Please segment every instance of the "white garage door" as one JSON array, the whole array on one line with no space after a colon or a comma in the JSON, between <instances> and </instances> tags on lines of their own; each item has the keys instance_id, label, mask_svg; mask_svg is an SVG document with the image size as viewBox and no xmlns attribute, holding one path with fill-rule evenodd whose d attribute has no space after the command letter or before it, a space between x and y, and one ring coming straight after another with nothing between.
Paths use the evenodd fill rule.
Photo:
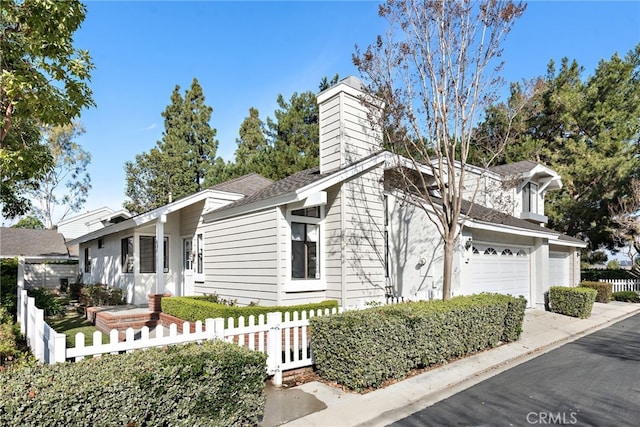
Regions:
<instances>
[{"instance_id":1,"label":"white garage door","mask_svg":"<svg viewBox=\"0 0 640 427\"><path fill-rule=\"evenodd\" d=\"M559 252L549 251L549 286L570 286L570 270L569 266L570 258L569 253L565 252Z\"/></svg>"},{"instance_id":2,"label":"white garage door","mask_svg":"<svg viewBox=\"0 0 640 427\"><path fill-rule=\"evenodd\" d=\"M502 245L480 244L474 244L471 260L472 269L471 286L463 291L467 294L485 292L508 294L516 296L523 296L527 299L529 307L531 302L530 293L531 276L530 271L530 251L527 249L510 247Z\"/></svg>"}]
</instances>

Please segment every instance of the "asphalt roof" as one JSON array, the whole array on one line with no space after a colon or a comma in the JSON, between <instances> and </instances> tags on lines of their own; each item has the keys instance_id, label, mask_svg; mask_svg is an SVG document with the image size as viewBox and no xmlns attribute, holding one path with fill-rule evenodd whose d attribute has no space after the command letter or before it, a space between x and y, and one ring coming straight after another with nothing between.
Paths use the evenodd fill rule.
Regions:
<instances>
[{"instance_id":1,"label":"asphalt roof","mask_svg":"<svg viewBox=\"0 0 640 427\"><path fill-rule=\"evenodd\" d=\"M221 191L237 193L242 194L246 196L250 196L274 183L271 179L266 178L256 173L252 173L214 185L210 189Z\"/></svg>"},{"instance_id":2,"label":"asphalt roof","mask_svg":"<svg viewBox=\"0 0 640 427\"><path fill-rule=\"evenodd\" d=\"M544 232L556 235L559 233L536 224L496 210L477 204L471 204L471 202L464 200L462 207L462 213L466 213L468 210L468 217L472 219L482 221L508 226L540 232ZM470 205L471 209L469 210Z\"/></svg>"},{"instance_id":3,"label":"asphalt roof","mask_svg":"<svg viewBox=\"0 0 640 427\"><path fill-rule=\"evenodd\" d=\"M530 171L540 164L529 160L522 161L495 166L489 168L489 170L493 172L502 176L509 176L521 174Z\"/></svg>"},{"instance_id":4,"label":"asphalt roof","mask_svg":"<svg viewBox=\"0 0 640 427\"><path fill-rule=\"evenodd\" d=\"M320 175L319 167L316 167L304 170L277 181L248 196L229 204L215 210L215 212L220 212L229 209L250 204L284 195L295 191L336 172L334 171L329 172Z\"/></svg>"},{"instance_id":5,"label":"asphalt roof","mask_svg":"<svg viewBox=\"0 0 640 427\"><path fill-rule=\"evenodd\" d=\"M67 257L69 256L63 235L53 230L42 230L0 227L0 255L4 256L59 257Z\"/></svg>"}]
</instances>

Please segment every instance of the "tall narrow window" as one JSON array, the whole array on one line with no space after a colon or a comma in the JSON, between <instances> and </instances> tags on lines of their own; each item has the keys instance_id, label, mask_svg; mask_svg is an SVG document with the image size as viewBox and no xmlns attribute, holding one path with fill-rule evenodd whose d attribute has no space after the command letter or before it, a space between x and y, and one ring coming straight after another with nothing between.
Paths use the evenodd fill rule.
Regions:
<instances>
[{"instance_id":1,"label":"tall narrow window","mask_svg":"<svg viewBox=\"0 0 640 427\"><path fill-rule=\"evenodd\" d=\"M534 183L530 182L525 185L523 189L523 211L525 212L538 213L538 185Z\"/></svg>"},{"instance_id":2,"label":"tall narrow window","mask_svg":"<svg viewBox=\"0 0 640 427\"><path fill-rule=\"evenodd\" d=\"M203 234L198 234L197 237L196 241L197 247L196 246L197 254L197 267L196 271L198 274L202 274L203 272Z\"/></svg>"},{"instance_id":3,"label":"tall narrow window","mask_svg":"<svg viewBox=\"0 0 640 427\"><path fill-rule=\"evenodd\" d=\"M91 261L90 256L89 249L90 248L86 247L84 249L84 272L86 273L90 273L91 271Z\"/></svg>"},{"instance_id":4,"label":"tall narrow window","mask_svg":"<svg viewBox=\"0 0 640 427\"><path fill-rule=\"evenodd\" d=\"M133 243L133 237L128 237L121 240L121 265L123 273L132 273L134 266L134 260L133 256L134 252Z\"/></svg>"},{"instance_id":5,"label":"tall narrow window","mask_svg":"<svg viewBox=\"0 0 640 427\"><path fill-rule=\"evenodd\" d=\"M319 265L318 252L319 254L318 230L319 226L315 224L295 223L294 221L291 225L292 245L292 278L297 279L314 279L319 278Z\"/></svg>"},{"instance_id":6,"label":"tall narrow window","mask_svg":"<svg viewBox=\"0 0 640 427\"><path fill-rule=\"evenodd\" d=\"M185 270L192 270L193 268L192 247L192 243L193 245L192 239L188 238L190 239L184 239L183 242L183 266Z\"/></svg>"},{"instance_id":7,"label":"tall narrow window","mask_svg":"<svg viewBox=\"0 0 640 427\"><path fill-rule=\"evenodd\" d=\"M140 272L143 273L155 273L155 237L149 236L140 236L139 240L140 244L139 252Z\"/></svg>"}]
</instances>

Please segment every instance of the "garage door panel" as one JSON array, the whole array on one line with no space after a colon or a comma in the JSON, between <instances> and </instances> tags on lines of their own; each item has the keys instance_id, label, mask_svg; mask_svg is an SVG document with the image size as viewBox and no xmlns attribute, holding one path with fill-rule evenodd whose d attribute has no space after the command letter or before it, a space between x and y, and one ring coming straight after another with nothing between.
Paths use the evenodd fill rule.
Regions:
<instances>
[{"instance_id":1,"label":"garage door panel","mask_svg":"<svg viewBox=\"0 0 640 427\"><path fill-rule=\"evenodd\" d=\"M567 252L561 252L549 251L549 286L570 286L570 254Z\"/></svg>"},{"instance_id":2,"label":"garage door panel","mask_svg":"<svg viewBox=\"0 0 640 427\"><path fill-rule=\"evenodd\" d=\"M470 288L464 293L474 293L487 292L509 294L516 296L523 295L530 303L530 258L528 252L521 249L509 248L502 245L474 245L474 252L471 258L472 275Z\"/></svg>"}]
</instances>

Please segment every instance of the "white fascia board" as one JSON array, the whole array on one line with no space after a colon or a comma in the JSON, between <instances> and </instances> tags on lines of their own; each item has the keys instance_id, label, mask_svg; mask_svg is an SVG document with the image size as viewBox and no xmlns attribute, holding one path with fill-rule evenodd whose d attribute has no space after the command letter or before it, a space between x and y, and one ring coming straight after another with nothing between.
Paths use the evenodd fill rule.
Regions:
<instances>
[{"instance_id":1,"label":"white fascia board","mask_svg":"<svg viewBox=\"0 0 640 427\"><path fill-rule=\"evenodd\" d=\"M206 199L209 198L215 198L221 200L235 201L244 197L242 194L207 189L186 197L177 201L132 218L117 224L111 225L79 237L66 243L68 247L70 246L82 243L132 228L135 228L160 218L164 215L169 214Z\"/></svg>"},{"instance_id":2,"label":"white fascia board","mask_svg":"<svg viewBox=\"0 0 640 427\"><path fill-rule=\"evenodd\" d=\"M110 208L105 206L106 207L99 208L68 218L57 223L57 226L65 225L69 223L77 221L87 216L93 215L97 212L102 211L106 211L113 212L113 209Z\"/></svg>"},{"instance_id":3,"label":"white fascia board","mask_svg":"<svg viewBox=\"0 0 640 427\"><path fill-rule=\"evenodd\" d=\"M584 248L588 247L586 242L581 242L567 241L559 239L549 243L555 246L571 247L580 248Z\"/></svg>"},{"instance_id":4,"label":"white fascia board","mask_svg":"<svg viewBox=\"0 0 640 427\"><path fill-rule=\"evenodd\" d=\"M499 224L488 223L466 218L464 222L464 227L475 229L501 233L511 234L520 236L529 237L545 238L555 243L559 237L559 234L550 230L537 232L537 231Z\"/></svg>"},{"instance_id":5,"label":"white fascia board","mask_svg":"<svg viewBox=\"0 0 640 427\"><path fill-rule=\"evenodd\" d=\"M250 213L274 207L301 201L336 184L337 184L387 161L392 155L390 152L384 151L365 160L357 162L352 165L297 190L275 197L231 208L218 212L214 210L203 215L203 219L205 223Z\"/></svg>"}]
</instances>

